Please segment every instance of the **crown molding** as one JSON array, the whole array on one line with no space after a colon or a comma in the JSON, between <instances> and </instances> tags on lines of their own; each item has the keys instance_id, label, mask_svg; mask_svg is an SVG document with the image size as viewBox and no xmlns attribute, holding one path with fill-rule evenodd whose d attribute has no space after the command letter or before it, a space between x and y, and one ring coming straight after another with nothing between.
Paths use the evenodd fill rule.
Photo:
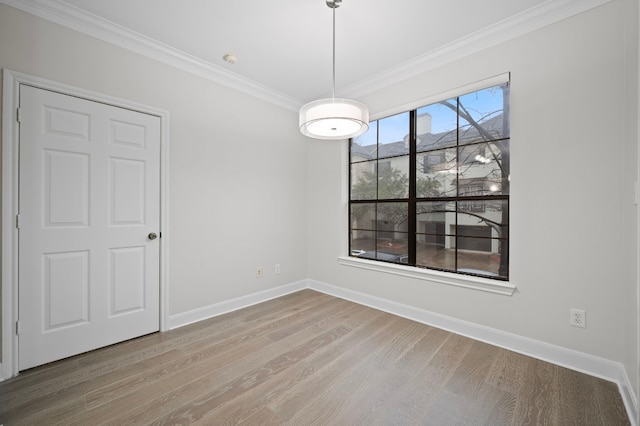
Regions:
<instances>
[{"instance_id":1,"label":"crown molding","mask_svg":"<svg viewBox=\"0 0 640 426\"><path fill-rule=\"evenodd\" d=\"M244 93L266 101L292 111L298 111L303 102L255 81L244 77L114 23L84 11L61 0L0 0L4 4L110 43ZM357 99L383 88L410 78L469 55L607 3L612 0L547 0L546 2L464 37L342 89L339 96Z\"/></svg>"},{"instance_id":2,"label":"crown molding","mask_svg":"<svg viewBox=\"0 0 640 426\"><path fill-rule=\"evenodd\" d=\"M555 23L607 3L612 0L547 0L546 2L454 41L361 81L343 88L340 92L341 97L357 99L384 88L416 76L454 61L525 34Z\"/></svg>"},{"instance_id":3,"label":"crown molding","mask_svg":"<svg viewBox=\"0 0 640 426\"><path fill-rule=\"evenodd\" d=\"M271 88L215 65L124 27L89 13L62 1L54 0L0 0L0 2L15 8L74 30L126 49L198 76L223 85L290 110L297 112L303 102L283 94Z\"/></svg>"}]
</instances>

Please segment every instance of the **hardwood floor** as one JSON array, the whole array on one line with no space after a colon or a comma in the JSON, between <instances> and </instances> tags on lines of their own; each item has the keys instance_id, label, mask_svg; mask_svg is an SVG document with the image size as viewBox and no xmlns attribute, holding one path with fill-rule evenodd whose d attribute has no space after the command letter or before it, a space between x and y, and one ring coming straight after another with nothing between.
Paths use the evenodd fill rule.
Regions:
<instances>
[{"instance_id":1,"label":"hardwood floor","mask_svg":"<svg viewBox=\"0 0 640 426\"><path fill-rule=\"evenodd\" d=\"M621 397L615 384L360 305L309 290L296 293L172 331L150 335L23 372L17 377L0 384L0 425L194 424L306 425L315 424L360 425L458 425L625 425L629 423Z\"/></svg>"}]
</instances>

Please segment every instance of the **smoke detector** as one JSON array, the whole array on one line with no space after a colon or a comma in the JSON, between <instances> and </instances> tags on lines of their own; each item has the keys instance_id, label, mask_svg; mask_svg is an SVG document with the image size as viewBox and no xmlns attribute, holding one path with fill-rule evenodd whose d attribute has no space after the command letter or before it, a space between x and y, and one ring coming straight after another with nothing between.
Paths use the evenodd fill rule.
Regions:
<instances>
[{"instance_id":1,"label":"smoke detector","mask_svg":"<svg viewBox=\"0 0 640 426\"><path fill-rule=\"evenodd\" d=\"M232 53L228 53L223 56L223 60L230 64L235 64L237 61L237 57Z\"/></svg>"}]
</instances>

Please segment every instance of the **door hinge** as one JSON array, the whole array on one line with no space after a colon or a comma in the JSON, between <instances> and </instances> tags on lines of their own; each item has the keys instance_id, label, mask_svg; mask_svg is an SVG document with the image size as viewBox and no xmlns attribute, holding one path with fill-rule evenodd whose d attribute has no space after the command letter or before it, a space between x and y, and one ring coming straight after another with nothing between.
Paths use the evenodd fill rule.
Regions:
<instances>
[{"instance_id":1,"label":"door hinge","mask_svg":"<svg viewBox=\"0 0 640 426\"><path fill-rule=\"evenodd\" d=\"M21 122L21 108L17 108L17 122Z\"/></svg>"},{"instance_id":2,"label":"door hinge","mask_svg":"<svg viewBox=\"0 0 640 426\"><path fill-rule=\"evenodd\" d=\"M20 322L18 321L16 321L15 326L15 331L16 335L20 335Z\"/></svg>"},{"instance_id":3,"label":"door hinge","mask_svg":"<svg viewBox=\"0 0 640 426\"><path fill-rule=\"evenodd\" d=\"M19 229L20 229L22 224L21 216L22 215L18 214L16 216L16 228Z\"/></svg>"}]
</instances>

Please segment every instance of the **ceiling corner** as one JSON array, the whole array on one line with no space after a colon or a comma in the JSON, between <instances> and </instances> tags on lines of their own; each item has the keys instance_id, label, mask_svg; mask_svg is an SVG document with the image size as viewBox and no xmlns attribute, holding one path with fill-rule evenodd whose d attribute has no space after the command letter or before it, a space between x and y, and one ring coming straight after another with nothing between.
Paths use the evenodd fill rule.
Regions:
<instances>
[{"instance_id":1,"label":"ceiling corner","mask_svg":"<svg viewBox=\"0 0 640 426\"><path fill-rule=\"evenodd\" d=\"M502 21L440 47L361 81L344 88L339 95L346 97L357 99L369 94L477 52L571 17L612 1L613 0L548 0L543 3Z\"/></svg>"}]
</instances>

